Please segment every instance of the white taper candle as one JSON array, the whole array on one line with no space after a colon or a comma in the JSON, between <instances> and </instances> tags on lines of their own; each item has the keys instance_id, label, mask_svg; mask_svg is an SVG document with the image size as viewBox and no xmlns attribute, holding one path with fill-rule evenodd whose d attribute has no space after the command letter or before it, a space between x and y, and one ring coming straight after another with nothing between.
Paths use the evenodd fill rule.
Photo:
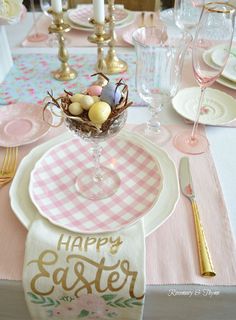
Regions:
<instances>
[{"instance_id":1,"label":"white taper candle","mask_svg":"<svg viewBox=\"0 0 236 320\"><path fill-rule=\"evenodd\" d=\"M104 0L93 0L93 8L94 18L97 23L103 24L105 20L105 11Z\"/></svg>"},{"instance_id":2,"label":"white taper candle","mask_svg":"<svg viewBox=\"0 0 236 320\"><path fill-rule=\"evenodd\" d=\"M53 11L57 13L63 12L62 11L62 1L60 0L51 0L51 6Z\"/></svg>"}]
</instances>

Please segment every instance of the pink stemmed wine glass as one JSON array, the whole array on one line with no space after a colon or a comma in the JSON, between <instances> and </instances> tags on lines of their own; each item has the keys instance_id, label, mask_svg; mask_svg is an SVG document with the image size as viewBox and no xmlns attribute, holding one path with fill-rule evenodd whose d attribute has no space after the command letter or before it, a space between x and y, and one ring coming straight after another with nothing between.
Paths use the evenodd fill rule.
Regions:
<instances>
[{"instance_id":1,"label":"pink stemmed wine glass","mask_svg":"<svg viewBox=\"0 0 236 320\"><path fill-rule=\"evenodd\" d=\"M35 13L35 7L34 0L30 0L30 5L33 17L33 30L34 30L33 34L29 35L27 38L28 41L31 42L42 42L48 39L48 35L44 33L40 33L38 30L37 23L37 21Z\"/></svg>"},{"instance_id":2,"label":"pink stemmed wine glass","mask_svg":"<svg viewBox=\"0 0 236 320\"><path fill-rule=\"evenodd\" d=\"M234 29L235 8L228 3L218 2L212 2L204 5L193 43L192 52L192 63L194 76L200 88L200 97L197 104L193 106L193 111L195 114L193 127L191 131L186 130L177 134L174 138L174 145L181 152L189 154L200 154L205 152L208 148L209 143L206 137L197 133L198 124L201 113L208 106L204 104L204 94L207 87L209 87L218 79L222 72L228 59L230 53ZM210 52L214 52L214 50L220 51L220 63L209 66L204 61L204 55Z\"/></svg>"}]
</instances>

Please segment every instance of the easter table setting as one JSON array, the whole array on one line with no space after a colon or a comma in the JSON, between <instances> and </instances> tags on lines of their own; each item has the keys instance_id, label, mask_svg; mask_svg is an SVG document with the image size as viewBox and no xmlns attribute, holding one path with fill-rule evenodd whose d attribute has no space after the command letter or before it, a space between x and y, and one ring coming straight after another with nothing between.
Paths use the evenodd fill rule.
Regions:
<instances>
[{"instance_id":1,"label":"easter table setting","mask_svg":"<svg viewBox=\"0 0 236 320\"><path fill-rule=\"evenodd\" d=\"M163 108L158 114L165 139L161 141L155 140L158 134L147 134L139 130L156 125L156 114L141 94L146 72L140 77L139 71L148 68L151 75L155 70L150 69L152 59L143 64L149 45L156 39L149 36L143 47L141 40L145 39L144 28L134 28L132 43L119 41L106 42L106 32L97 21L105 21L105 2L95 0L92 7L95 20L91 38L87 41L86 21L82 18L91 13L91 6L79 7L69 15L71 19L80 19L78 32L82 32L81 40L74 35L67 43L64 32L56 28L61 22L62 1L52 1L53 19L45 16L40 18L40 31L46 32L50 23L45 27L44 19L51 19L51 30L60 43L50 48L46 43L30 45L24 41L33 31L32 13L28 13L17 25L4 25L12 63L0 84L0 164L6 162L6 150L17 149L15 176L5 183L0 178L0 319L38 319L182 319L234 320L236 289L236 228L235 205L236 164L234 160L236 153L236 110L234 73L227 64L222 75L207 90L205 96L206 105L201 109L197 132L209 142L207 149L197 154L184 153L176 147L176 138L183 131L190 131L195 118L192 109L197 109L200 92L194 77L188 36L181 42L171 38L169 32L173 32L173 25L167 28L157 19L154 24L164 43L169 36L170 44L179 48L180 57L172 54L182 65L182 80L177 76L178 90L166 100ZM224 57L220 46L204 55L206 65L220 66ZM100 62L106 57L108 65L111 50L120 62L120 72L107 71ZM111 39L115 39L114 30L118 33L112 12L110 19ZM133 19L124 16L123 8L117 7L117 19ZM165 56L161 51L161 59L155 62L156 67L161 60L164 71ZM138 27L143 16L140 12L136 17ZM63 49L64 57L58 56L58 48ZM234 54L228 59L231 66L234 62ZM174 29L175 37L182 32ZM18 27L20 37L15 33ZM170 71L166 67L165 76ZM161 49L169 50L166 45Z\"/></svg>"}]
</instances>

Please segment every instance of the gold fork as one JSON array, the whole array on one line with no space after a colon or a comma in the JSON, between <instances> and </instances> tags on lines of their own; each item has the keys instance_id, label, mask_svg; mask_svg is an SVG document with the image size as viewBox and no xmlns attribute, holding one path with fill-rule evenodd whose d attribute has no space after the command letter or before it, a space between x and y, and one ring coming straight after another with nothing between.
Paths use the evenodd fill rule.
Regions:
<instances>
[{"instance_id":1,"label":"gold fork","mask_svg":"<svg viewBox=\"0 0 236 320\"><path fill-rule=\"evenodd\" d=\"M7 147L2 165L2 166L0 169L0 187L1 187L11 181L15 174L17 165L18 149L18 147Z\"/></svg>"},{"instance_id":2,"label":"gold fork","mask_svg":"<svg viewBox=\"0 0 236 320\"><path fill-rule=\"evenodd\" d=\"M145 12L142 12L141 15L141 20L139 26L139 28L145 27Z\"/></svg>"},{"instance_id":3,"label":"gold fork","mask_svg":"<svg viewBox=\"0 0 236 320\"><path fill-rule=\"evenodd\" d=\"M152 12L150 15L150 26L153 27L154 25L154 15Z\"/></svg>"}]
</instances>

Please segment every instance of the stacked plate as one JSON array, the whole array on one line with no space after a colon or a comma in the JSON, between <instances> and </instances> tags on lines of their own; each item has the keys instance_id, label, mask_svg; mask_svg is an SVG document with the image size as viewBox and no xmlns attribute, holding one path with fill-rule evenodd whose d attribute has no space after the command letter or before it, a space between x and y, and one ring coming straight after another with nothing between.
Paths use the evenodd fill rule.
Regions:
<instances>
[{"instance_id":1,"label":"stacked plate","mask_svg":"<svg viewBox=\"0 0 236 320\"><path fill-rule=\"evenodd\" d=\"M88 20L93 17L93 6L91 5L78 5L77 8L68 10L65 17L67 21L73 29L83 30L88 31L92 30L94 28L92 24ZM135 14L132 12L125 9L121 6L117 6L116 8L115 6L115 14L116 28L127 26L133 22L135 18ZM106 7L106 12L107 10L107 5Z\"/></svg>"},{"instance_id":2,"label":"stacked plate","mask_svg":"<svg viewBox=\"0 0 236 320\"><path fill-rule=\"evenodd\" d=\"M119 172L121 184L117 192L110 198L94 201L83 198L76 190L74 181L77 174L83 167L92 165L87 157L88 147L78 138L72 137L69 132L50 140L34 149L21 161L11 187L10 192L11 205L16 215L27 229L35 218L45 217L53 224L74 232L90 233L109 232L119 230L132 224L143 218L146 237L169 218L175 207L179 197L179 190L175 165L166 153L144 138L134 133L123 130L114 140L104 143L103 162L108 166L112 164L113 168ZM60 156L66 156L68 161L61 161Z\"/></svg>"},{"instance_id":3,"label":"stacked plate","mask_svg":"<svg viewBox=\"0 0 236 320\"><path fill-rule=\"evenodd\" d=\"M236 90L236 48L234 47L233 47L227 63L220 77L217 81L218 82L232 89ZM221 45L210 49L204 52L203 57L204 62L208 65L213 68L217 68L222 65L222 60L224 53L224 47Z\"/></svg>"}]
</instances>

